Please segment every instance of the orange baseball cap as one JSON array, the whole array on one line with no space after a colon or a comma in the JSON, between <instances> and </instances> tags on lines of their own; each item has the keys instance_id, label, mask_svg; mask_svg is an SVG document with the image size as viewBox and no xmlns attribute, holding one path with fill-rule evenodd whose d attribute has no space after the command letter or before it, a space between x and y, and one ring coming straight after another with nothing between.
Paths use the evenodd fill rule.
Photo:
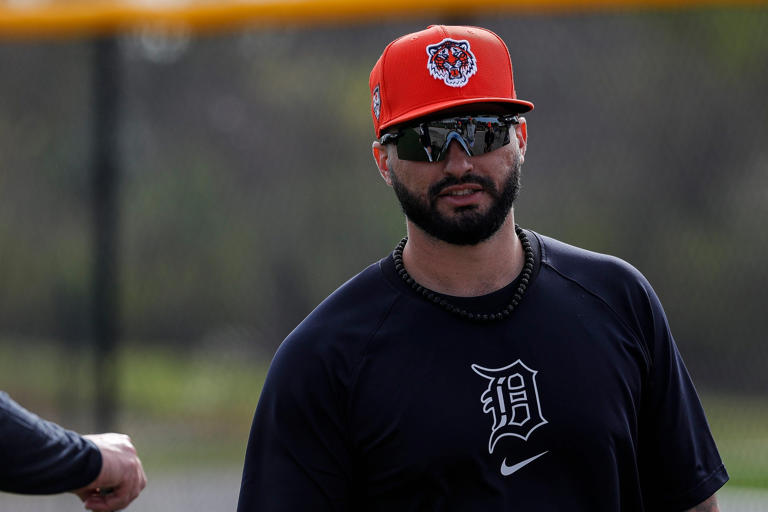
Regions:
<instances>
[{"instance_id":1,"label":"orange baseball cap","mask_svg":"<svg viewBox=\"0 0 768 512\"><path fill-rule=\"evenodd\" d=\"M372 98L372 115L377 138L388 127L451 108L476 103L493 103L509 113L523 113L533 109L533 103L517 99L514 86L512 66L507 47L500 37L491 31L480 27L431 25L425 30L400 37L387 46L371 72L369 82Z\"/></svg>"}]
</instances>

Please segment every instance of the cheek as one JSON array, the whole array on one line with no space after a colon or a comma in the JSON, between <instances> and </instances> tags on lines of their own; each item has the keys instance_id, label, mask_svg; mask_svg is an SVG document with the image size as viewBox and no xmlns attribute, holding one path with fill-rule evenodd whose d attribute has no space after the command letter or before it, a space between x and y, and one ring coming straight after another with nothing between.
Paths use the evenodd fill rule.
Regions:
<instances>
[{"instance_id":1,"label":"cheek","mask_svg":"<svg viewBox=\"0 0 768 512\"><path fill-rule=\"evenodd\" d=\"M390 160L391 164L390 174L392 179L397 181L411 192L419 196L425 196L427 190L430 186L441 178L440 173L434 166L435 164L418 163L396 160Z\"/></svg>"},{"instance_id":2,"label":"cheek","mask_svg":"<svg viewBox=\"0 0 768 512\"><path fill-rule=\"evenodd\" d=\"M511 143L490 153L479 155L474 158L476 169L484 174L498 178L506 176L517 164L520 157L518 148Z\"/></svg>"}]
</instances>

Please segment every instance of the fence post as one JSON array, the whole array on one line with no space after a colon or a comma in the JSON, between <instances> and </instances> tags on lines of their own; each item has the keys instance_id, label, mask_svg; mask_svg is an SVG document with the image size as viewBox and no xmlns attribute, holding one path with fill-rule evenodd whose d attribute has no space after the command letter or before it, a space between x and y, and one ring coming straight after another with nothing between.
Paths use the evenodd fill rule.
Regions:
<instances>
[{"instance_id":1,"label":"fence post","mask_svg":"<svg viewBox=\"0 0 768 512\"><path fill-rule=\"evenodd\" d=\"M92 155L91 159L93 243L92 268L92 332L94 348L94 382L95 386L94 417L98 431L110 431L115 428L118 394L117 358L118 324L118 261L117 242L119 238L118 198L119 178L119 156L118 152L119 126L120 63L117 36L107 36L92 40L92 79L91 83L92 107Z\"/></svg>"}]
</instances>

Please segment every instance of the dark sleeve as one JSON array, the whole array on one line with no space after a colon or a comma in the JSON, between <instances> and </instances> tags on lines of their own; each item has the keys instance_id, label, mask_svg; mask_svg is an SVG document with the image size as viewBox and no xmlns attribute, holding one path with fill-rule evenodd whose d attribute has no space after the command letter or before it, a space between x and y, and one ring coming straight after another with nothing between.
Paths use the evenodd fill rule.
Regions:
<instances>
[{"instance_id":1,"label":"dark sleeve","mask_svg":"<svg viewBox=\"0 0 768 512\"><path fill-rule=\"evenodd\" d=\"M346 440L344 386L331 350L317 337L295 331L280 347L271 364L255 413L247 449L237 512L265 512L309 510L314 512L348 510L350 451Z\"/></svg>"},{"instance_id":2,"label":"dark sleeve","mask_svg":"<svg viewBox=\"0 0 768 512\"><path fill-rule=\"evenodd\" d=\"M641 413L639 454L641 467L641 479L648 510L678 512L692 508L712 496L729 478L716 447L697 393L670 331L668 323L659 301L652 289L646 283L645 292L651 315L645 326L645 335L651 360L650 370L644 391Z\"/></svg>"},{"instance_id":3,"label":"dark sleeve","mask_svg":"<svg viewBox=\"0 0 768 512\"><path fill-rule=\"evenodd\" d=\"M0 392L0 491L28 494L53 494L78 489L95 480L101 470L102 461L100 452L96 445L74 432L65 429L51 422L46 421L26 410L15 402L5 392Z\"/></svg>"}]
</instances>

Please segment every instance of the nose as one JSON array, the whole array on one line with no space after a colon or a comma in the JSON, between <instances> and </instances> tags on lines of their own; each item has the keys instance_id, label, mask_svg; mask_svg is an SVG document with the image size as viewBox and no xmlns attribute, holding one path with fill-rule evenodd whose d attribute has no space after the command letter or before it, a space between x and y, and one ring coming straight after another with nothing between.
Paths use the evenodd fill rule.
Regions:
<instances>
[{"instance_id":1,"label":"nose","mask_svg":"<svg viewBox=\"0 0 768 512\"><path fill-rule=\"evenodd\" d=\"M458 177L471 171L473 167L471 157L466 151L458 142L454 140L449 145L444 162L444 172Z\"/></svg>"}]
</instances>

